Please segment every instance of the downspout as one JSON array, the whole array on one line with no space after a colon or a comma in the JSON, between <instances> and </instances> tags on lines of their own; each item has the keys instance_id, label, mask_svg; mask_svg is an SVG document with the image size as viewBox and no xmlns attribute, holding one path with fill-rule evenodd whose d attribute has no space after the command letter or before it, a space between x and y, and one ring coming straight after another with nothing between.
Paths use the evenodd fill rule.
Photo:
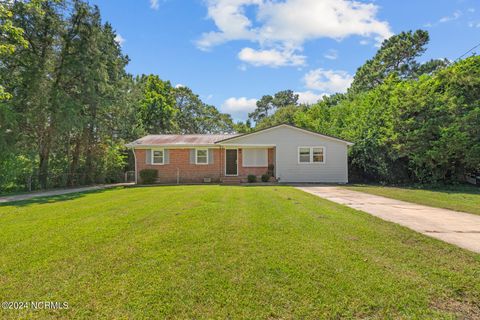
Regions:
<instances>
[{"instance_id":1,"label":"downspout","mask_svg":"<svg viewBox=\"0 0 480 320\"><path fill-rule=\"evenodd\" d=\"M135 184L138 184L137 179L137 161L134 147L132 145L132 151L134 156L134 160L135 166L134 164L135 170Z\"/></svg>"}]
</instances>

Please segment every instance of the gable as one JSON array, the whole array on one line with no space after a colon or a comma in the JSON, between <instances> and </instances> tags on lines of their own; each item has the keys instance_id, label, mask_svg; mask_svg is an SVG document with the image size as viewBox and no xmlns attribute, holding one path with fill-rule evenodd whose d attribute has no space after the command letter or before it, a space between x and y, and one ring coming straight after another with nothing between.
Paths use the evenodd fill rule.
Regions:
<instances>
[{"instance_id":1,"label":"gable","mask_svg":"<svg viewBox=\"0 0 480 320\"><path fill-rule=\"evenodd\" d=\"M323 142L330 143L339 143L345 145L353 145L353 143L337 138L324 135L300 128L285 124L277 126L231 138L217 142L217 144L225 145L244 144L266 144L275 145L286 139L289 140L293 139L298 140L299 144L303 144Z\"/></svg>"}]
</instances>

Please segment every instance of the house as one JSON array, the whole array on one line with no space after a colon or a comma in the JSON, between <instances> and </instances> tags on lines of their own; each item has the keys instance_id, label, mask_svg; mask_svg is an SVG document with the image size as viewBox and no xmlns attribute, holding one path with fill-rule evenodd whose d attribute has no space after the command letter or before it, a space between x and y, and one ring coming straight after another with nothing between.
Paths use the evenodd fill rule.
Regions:
<instances>
[{"instance_id":1,"label":"house","mask_svg":"<svg viewBox=\"0 0 480 320\"><path fill-rule=\"evenodd\" d=\"M348 183L348 173L347 152L352 143L347 141L285 124L275 126L251 133L243 134L167 135L149 135L126 145L134 150L136 182L141 182L139 172L144 169L157 169L159 183L199 183L207 181L218 182L244 182L250 174L260 176L270 170L277 181L282 182L307 182Z\"/></svg>"}]
</instances>

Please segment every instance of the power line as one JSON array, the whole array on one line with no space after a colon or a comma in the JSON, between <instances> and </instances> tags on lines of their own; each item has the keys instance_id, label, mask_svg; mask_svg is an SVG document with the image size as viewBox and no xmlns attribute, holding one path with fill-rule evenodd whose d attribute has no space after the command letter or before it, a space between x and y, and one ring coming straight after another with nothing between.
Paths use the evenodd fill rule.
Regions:
<instances>
[{"instance_id":1,"label":"power line","mask_svg":"<svg viewBox=\"0 0 480 320\"><path fill-rule=\"evenodd\" d=\"M453 61L456 62L471 52L478 47L480 47L480 43L479 43L473 47L462 55L455 60Z\"/></svg>"}]
</instances>

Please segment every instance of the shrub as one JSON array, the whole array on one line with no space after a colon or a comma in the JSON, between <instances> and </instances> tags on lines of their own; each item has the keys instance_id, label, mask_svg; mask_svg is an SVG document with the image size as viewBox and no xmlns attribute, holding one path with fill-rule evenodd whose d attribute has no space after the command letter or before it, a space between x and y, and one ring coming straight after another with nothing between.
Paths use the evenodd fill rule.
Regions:
<instances>
[{"instance_id":1,"label":"shrub","mask_svg":"<svg viewBox=\"0 0 480 320\"><path fill-rule=\"evenodd\" d=\"M144 169L140 171L140 175L142 183L145 184L153 184L156 180L158 176L158 171L155 169Z\"/></svg>"},{"instance_id":2,"label":"shrub","mask_svg":"<svg viewBox=\"0 0 480 320\"><path fill-rule=\"evenodd\" d=\"M251 174L247 176L247 180L249 183L253 183L256 182L257 178L255 175Z\"/></svg>"},{"instance_id":3,"label":"shrub","mask_svg":"<svg viewBox=\"0 0 480 320\"><path fill-rule=\"evenodd\" d=\"M263 174L261 177L261 181L264 182L269 182L271 176L268 174Z\"/></svg>"}]
</instances>

